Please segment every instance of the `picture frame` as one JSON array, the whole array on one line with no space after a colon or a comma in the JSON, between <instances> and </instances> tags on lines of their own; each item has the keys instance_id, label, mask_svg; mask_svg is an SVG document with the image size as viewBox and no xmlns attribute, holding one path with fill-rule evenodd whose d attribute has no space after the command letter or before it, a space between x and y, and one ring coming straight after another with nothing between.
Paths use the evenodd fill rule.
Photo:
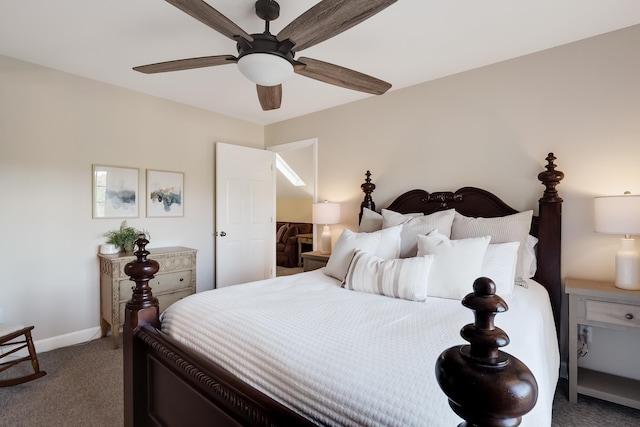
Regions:
<instances>
[{"instance_id":1,"label":"picture frame","mask_svg":"<svg viewBox=\"0 0 640 427\"><path fill-rule=\"evenodd\" d=\"M146 195L147 217L180 217L184 216L184 173L180 172L146 169Z\"/></svg>"},{"instance_id":2,"label":"picture frame","mask_svg":"<svg viewBox=\"0 0 640 427\"><path fill-rule=\"evenodd\" d=\"M92 164L92 218L134 218L139 216L139 169L135 168Z\"/></svg>"}]
</instances>

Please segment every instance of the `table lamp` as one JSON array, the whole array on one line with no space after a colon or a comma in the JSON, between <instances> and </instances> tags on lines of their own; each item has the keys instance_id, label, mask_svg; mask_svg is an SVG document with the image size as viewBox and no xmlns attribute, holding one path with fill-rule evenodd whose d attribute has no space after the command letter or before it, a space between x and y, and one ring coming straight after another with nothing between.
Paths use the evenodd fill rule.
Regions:
<instances>
[{"instance_id":1,"label":"table lamp","mask_svg":"<svg viewBox=\"0 0 640 427\"><path fill-rule=\"evenodd\" d=\"M640 256L635 247L635 240L629 236L640 234L640 196L625 192L625 195L596 197L594 201L594 209L595 231L600 233L624 235L620 242L620 247L616 254L616 276L615 287L632 290L640 290Z\"/></svg>"},{"instance_id":2,"label":"table lamp","mask_svg":"<svg viewBox=\"0 0 640 427\"><path fill-rule=\"evenodd\" d=\"M337 203L330 203L326 201L325 202L312 204L312 222L315 224L323 225L323 230L320 239L320 252L323 254L331 254L331 234L329 224L336 224L340 222L340 205Z\"/></svg>"}]
</instances>

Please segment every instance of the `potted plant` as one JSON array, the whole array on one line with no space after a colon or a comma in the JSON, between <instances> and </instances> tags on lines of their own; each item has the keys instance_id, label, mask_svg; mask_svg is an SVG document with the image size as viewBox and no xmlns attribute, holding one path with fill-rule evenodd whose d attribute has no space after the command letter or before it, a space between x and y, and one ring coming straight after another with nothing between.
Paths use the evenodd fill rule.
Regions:
<instances>
[{"instance_id":1,"label":"potted plant","mask_svg":"<svg viewBox=\"0 0 640 427\"><path fill-rule=\"evenodd\" d=\"M135 242L140 234L144 234L148 240L150 236L146 230L139 230L133 227L128 226L126 220L123 220L119 228L120 229L109 231L103 235L107 238L107 242L118 247L123 251L127 253L133 252Z\"/></svg>"}]
</instances>

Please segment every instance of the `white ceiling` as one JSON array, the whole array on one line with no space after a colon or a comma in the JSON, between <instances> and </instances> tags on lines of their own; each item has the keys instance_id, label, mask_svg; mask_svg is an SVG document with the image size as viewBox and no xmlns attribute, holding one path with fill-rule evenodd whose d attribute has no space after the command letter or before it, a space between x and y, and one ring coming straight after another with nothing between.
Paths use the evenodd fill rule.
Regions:
<instances>
[{"instance_id":1,"label":"white ceiling","mask_svg":"<svg viewBox=\"0 0 640 427\"><path fill-rule=\"evenodd\" d=\"M236 54L236 44L163 0L2 0L0 4L0 54L261 124L273 123L372 96L322 83L296 74L283 84L282 108L264 113L260 108L254 85L243 77L234 64L208 68L151 75L134 72L132 67L161 61L211 55ZM640 23L640 0L401 0L366 21L329 40L302 51L299 55L321 60L353 69L390 82L394 90ZM207 0L208 3L249 33L262 33L264 22L255 17L253 0ZM289 22L315 4L317 0L280 0L281 18L271 23L271 33L275 34Z\"/></svg>"}]
</instances>

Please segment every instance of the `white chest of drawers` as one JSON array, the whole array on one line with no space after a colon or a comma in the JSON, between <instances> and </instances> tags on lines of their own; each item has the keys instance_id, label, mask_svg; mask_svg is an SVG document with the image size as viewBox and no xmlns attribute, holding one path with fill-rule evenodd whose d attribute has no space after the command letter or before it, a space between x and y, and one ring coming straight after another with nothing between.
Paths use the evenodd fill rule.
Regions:
<instances>
[{"instance_id":1,"label":"white chest of drawers","mask_svg":"<svg viewBox=\"0 0 640 427\"><path fill-rule=\"evenodd\" d=\"M640 333L640 291L630 291L617 288L610 282L568 278L565 284L565 290L569 297L569 400L575 404L578 393L640 409L640 381L583 368L577 366L578 358L577 353L578 325L586 325L600 328L625 331L635 333ZM640 355L633 355L635 361ZM615 347L611 348L611 352L616 351Z\"/></svg>"},{"instance_id":2,"label":"white chest of drawers","mask_svg":"<svg viewBox=\"0 0 640 427\"><path fill-rule=\"evenodd\" d=\"M154 296L158 299L161 312L174 302L196 292L196 256L197 250L184 247L166 247L164 248L150 248L148 258L157 261L160 267L154 278L149 282ZM120 327L124 324L124 311L126 303L131 297L135 285L123 271L126 264L136 259L133 254L120 254L111 255L99 254L100 272L101 334L105 338L110 326L115 348L118 347Z\"/></svg>"}]
</instances>

